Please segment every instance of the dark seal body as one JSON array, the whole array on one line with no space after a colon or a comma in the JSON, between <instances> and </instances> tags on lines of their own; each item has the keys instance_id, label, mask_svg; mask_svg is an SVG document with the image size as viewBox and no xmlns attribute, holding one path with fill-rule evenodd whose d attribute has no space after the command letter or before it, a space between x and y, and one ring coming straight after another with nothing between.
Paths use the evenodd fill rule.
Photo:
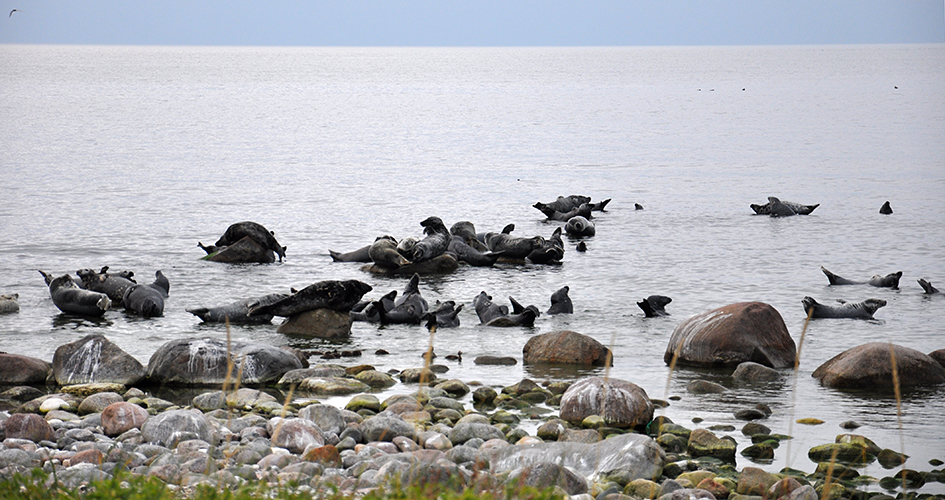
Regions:
<instances>
[{"instance_id":1,"label":"dark seal body","mask_svg":"<svg viewBox=\"0 0 945 500\"><path fill-rule=\"evenodd\" d=\"M596 235L596 227L594 223L583 216L578 215L568 219L565 226L565 230L570 236L577 237L588 237Z\"/></svg>"},{"instance_id":2,"label":"dark seal body","mask_svg":"<svg viewBox=\"0 0 945 500\"><path fill-rule=\"evenodd\" d=\"M456 306L454 301L438 302L429 310L424 314L422 319L426 322L427 326L435 325L440 328L451 327L456 327L460 326L460 321L458 315L465 305L461 304Z\"/></svg>"},{"instance_id":3,"label":"dark seal body","mask_svg":"<svg viewBox=\"0 0 945 500\"><path fill-rule=\"evenodd\" d=\"M750 206L757 215L771 215L775 216L782 215L808 215L814 211L820 204L806 205L789 201L782 201L775 197L769 197L767 204L751 204ZM790 210L793 214L787 212L786 210ZM783 213L773 213L779 211Z\"/></svg>"},{"instance_id":4,"label":"dark seal body","mask_svg":"<svg viewBox=\"0 0 945 500\"><path fill-rule=\"evenodd\" d=\"M4 314L11 313L19 311L18 294L15 293L13 294L0 295L0 314Z\"/></svg>"},{"instance_id":5,"label":"dark seal body","mask_svg":"<svg viewBox=\"0 0 945 500\"><path fill-rule=\"evenodd\" d=\"M658 295L651 295L636 304L644 311L646 317L654 317L667 316L670 314L665 311L665 306L669 304L672 300L670 297Z\"/></svg>"},{"instance_id":6,"label":"dark seal body","mask_svg":"<svg viewBox=\"0 0 945 500\"><path fill-rule=\"evenodd\" d=\"M163 316L165 301L169 294L169 282L159 269L155 274L156 278L154 282L146 285L136 284L126 289L122 301L126 310L146 318Z\"/></svg>"},{"instance_id":7,"label":"dark seal body","mask_svg":"<svg viewBox=\"0 0 945 500\"><path fill-rule=\"evenodd\" d=\"M264 247L270 249L278 255L281 262L285 255L285 247L281 246L273 235L273 233L260 224L249 221L244 221L230 225L224 234L215 244L216 247L228 246L237 242L244 237L248 236Z\"/></svg>"},{"instance_id":8,"label":"dark seal body","mask_svg":"<svg viewBox=\"0 0 945 500\"><path fill-rule=\"evenodd\" d=\"M358 280L339 281L335 280L327 280L315 283L289 296L274 303L266 305L250 305L250 315L272 314L276 316L289 317L307 311L323 308L346 312L350 311L372 287Z\"/></svg>"},{"instance_id":9,"label":"dark seal body","mask_svg":"<svg viewBox=\"0 0 945 500\"><path fill-rule=\"evenodd\" d=\"M887 301L880 299L870 298L861 302L853 303L842 303L838 306L833 306L819 303L814 299L806 295L802 300L805 312L812 318L840 318L863 319L873 319L873 314L880 308L886 305Z\"/></svg>"},{"instance_id":10,"label":"dark seal body","mask_svg":"<svg viewBox=\"0 0 945 500\"><path fill-rule=\"evenodd\" d=\"M271 304L288 297L288 294L278 293L237 301L227 305L215 307L206 307L185 309L207 323L220 323L227 322L237 324L262 324L269 323L273 316L266 314L249 316L250 305L262 306Z\"/></svg>"},{"instance_id":11,"label":"dark seal body","mask_svg":"<svg viewBox=\"0 0 945 500\"><path fill-rule=\"evenodd\" d=\"M41 270L40 272L49 283L49 289L54 305L64 313L88 316L102 316L111 305L111 301L106 294L82 289L78 287L72 277L67 274L54 278Z\"/></svg>"},{"instance_id":12,"label":"dark seal body","mask_svg":"<svg viewBox=\"0 0 945 500\"><path fill-rule=\"evenodd\" d=\"M573 314L573 305L569 295L569 286L564 286L552 294L550 299L551 303L551 306L546 313L550 315L559 314Z\"/></svg>"},{"instance_id":13,"label":"dark seal body","mask_svg":"<svg viewBox=\"0 0 945 500\"><path fill-rule=\"evenodd\" d=\"M551 237L543 242L541 246L533 250L526 256L526 260L530 261L536 264L559 264L564 256L564 246L562 238L562 230L560 227L555 229Z\"/></svg>"},{"instance_id":14,"label":"dark seal body","mask_svg":"<svg viewBox=\"0 0 945 500\"><path fill-rule=\"evenodd\" d=\"M922 279L918 279L917 281L923 289L925 294L930 295L936 294L940 294L941 292L933 286L931 284L929 281Z\"/></svg>"},{"instance_id":15,"label":"dark seal body","mask_svg":"<svg viewBox=\"0 0 945 500\"><path fill-rule=\"evenodd\" d=\"M442 220L437 217L429 217L419 224L424 227L425 237L414 247L411 261L416 262L420 262L432 259L444 253L447 249L452 238L448 230Z\"/></svg>"},{"instance_id":16,"label":"dark seal body","mask_svg":"<svg viewBox=\"0 0 945 500\"><path fill-rule=\"evenodd\" d=\"M77 271L77 275L81 278L84 289L107 294L114 306L121 306L125 292L129 288L137 283L132 279L133 273L129 271L125 271L115 274L107 274L108 266L102 268L99 273L91 269L82 269Z\"/></svg>"},{"instance_id":17,"label":"dark seal body","mask_svg":"<svg viewBox=\"0 0 945 500\"><path fill-rule=\"evenodd\" d=\"M458 261L463 262L476 267L490 267L504 254L501 252L490 252L488 251L484 253L466 243L466 239L460 236L453 235L450 240L447 251L455 255ZM472 241L479 241L474 239Z\"/></svg>"},{"instance_id":18,"label":"dark seal body","mask_svg":"<svg viewBox=\"0 0 945 500\"><path fill-rule=\"evenodd\" d=\"M893 211L888 200L882 206L879 211L880 214L888 215L893 213Z\"/></svg>"},{"instance_id":19,"label":"dark seal body","mask_svg":"<svg viewBox=\"0 0 945 500\"><path fill-rule=\"evenodd\" d=\"M503 257L514 259L525 259L533 251L541 248L545 243L544 237L536 236L529 238L524 238L512 236L507 233L494 233L490 232L485 234L485 244L492 252L504 252Z\"/></svg>"},{"instance_id":20,"label":"dark seal body","mask_svg":"<svg viewBox=\"0 0 945 500\"><path fill-rule=\"evenodd\" d=\"M410 261L398 252L398 242L393 237L385 235L378 237L370 247L368 253L370 260L379 266L390 269L395 269L410 264Z\"/></svg>"}]
</instances>

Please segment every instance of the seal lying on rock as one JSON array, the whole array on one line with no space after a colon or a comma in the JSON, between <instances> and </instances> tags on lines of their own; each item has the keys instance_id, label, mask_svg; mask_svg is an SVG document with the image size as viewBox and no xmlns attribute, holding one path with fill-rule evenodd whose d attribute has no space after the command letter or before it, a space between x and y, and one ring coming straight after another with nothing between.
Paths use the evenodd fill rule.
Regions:
<instances>
[{"instance_id":1,"label":"seal lying on rock","mask_svg":"<svg viewBox=\"0 0 945 500\"><path fill-rule=\"evenodd\" d=\"M212 323L220 323L227 322L235 324L262 324L269 323L274 315L266 314L249 316L250 305L262 306L274 303L287 297L289 294L277 293L248 299L240 300L224 306L189 308L185 310L200 318L203 322Z\"/></svg>"},{"instance_id":2,"label":"seal lying on rock","mask_svg":"<svg viewBox=\"0 0 945 500\"><path fill-rule=\"evenodd\" d=\"M410 261L398 252L398 242L391 236L385 235L377 238L373 244L369 247L368 253L370 260L379 266L390 269L395 269L410 264Z\"/></svg>"},{"instance_id":3,"label":"seal lying on rock","mask_svg":"<svg viewBox=\"0 0 945 500\"><path fill-rule=\"evenodd\" d=\"M768 197L768 203L764 204L751 204L750 206L757 215L773 215L777 216L792 215L808 215L814 211L820 204L809 205L805 205L798 203L787 201L782 201L775 197ZM789 210L794 213L787 213L785 209Z\"/></svg>"},{"instance_id":4,"label":"seal lying on rock","mask_svg":"<svg viewBox=\"0 0 945 500\"><path fill-rule=\"evenodd\" d=\"M473 304L481 323L487 326L504 327L515 326L533 326L535 318L539 316L540 312L536 307L532 305L524 307L513 298L509 297L513 307L512 314L509 314L509 309L505 306L500 306L492 302L492 297L488 295L483 291L473 300Z\"/></svg>"},{"instance_id":5,"label":"seal lying on rock","mask_svg":"<svg viewBox=\"0 0 945 500\"><path fill-rule=\"evenodd\" d=\"M12 313L19 311L18 294L12 294L0 295L0 314Z\"/></svg>"},{"instance_id":6,"label":"seal lying on rock","mask_svg":"<svg viewBox=\"0 0 945 500\"><path fill-rule=\"evenodd\" d=\"M338 281L334 280L327 280L315 283L286 297L271 304L249 304L250 315L256 315L271 314L276 316L289 317L304 312L321 308L326 308L338 311L348 312L360 301L364 294L372 290L372 286L357 280Z\"/></svg>"},{"instance_id":7,"label":"seal lying on rock","mask_svg":"<svg viewBox=\"0 0 945 500\"><path fill-rule=\"evenodd\" d=\"M244 237L248 236L264 247L270 249L278 255L280 263L285 256L286 247L280 245L274 236L273 232L268 230L260 224L249 221L244 221L230 225L223 235L215 244L216 247L224 247L235 243Z\"/></svg>"},{"instance_id":8,"label":"seal lying on rock","mask_svg":"<svg viewBox=\"0 0 945 500\"><path fill-rule=\"evenodd\" d=\"M833 306L819 303L814 299L806 295L802 300L805 312L812 318L842 318L865 319L873 319L873 314L880 308L887 304L886 300L871 298L867 299L861 302L853 303L849 303L842 301L840 306Z\"/></svg>"},{"instance_id":9,"label":"seal lying on rock","mask_svg":"<svg viewBox=\"0 0 945 500\"><path fill-rule=\"evenodd\" d=\"M821 270L828 278L830 285L846 285L869 284L876 287L885 287L898 289L899 281L902 275L901 271L884 275L886 276L874 275L869 281L863 282L850 280L839 276L829 271L825 267L821 266Z\"/></svg>"},{"instance_id":10,"label":"seal lying on rock","mask_svg":"<svg viewBox=\"0 0 945 500\"><path fill-rule=\"evenodd\" d=\"M331 250L329 250L329 254L334 262L361 262L363 263L372 262L369 252L372 245L367 245L356 250L349 252L342 253Z\"/></svg>"},{"instance_id":11,"label":"seal lying on rock","mask_svg":"<svg viewBox=\"0 0 945 500\"><path fill-rule=\"evenodd\" d=\"M419 224L424 227L425 238L419 241L413 251L411 261L415 262L419 262L432 259L444 253L447 249L451 240L451 236L443 221L438 217L430 216Z\"/></svg>"},{"instance_id":12,"label":"seal lying on rock","mask_svg":"<svg viewBox=\"0 0 945 500\"><path fill-rule=\"evenodd\" d=\"M917 281L923 289L925 294L930 295L942 293L939 290L932 286L930 282L926 280L922 279L918 279Z\"/></svg>"},{"instance_id":13,"label":"seal lying on rock","mask_svg":"<svg viewBox=\"0 0 945 500\"><path fill-rule=\"evenodd\" d=\"M79 269L76 274L82 279L83 288L108 295L110 299L115 306L121 306L125 291L130 287L136 284L133 278L134 273L130 271L125 271L115 274L111 274L107 273L109 266L104 266L98 273L92 269Z\"/></svg>"},{"instance_id":14,"label":"seal lying on rock","mask_svg":"<svg viewBox=\"0 0 945 500\"><path fill-rule=\"evenodd\" d=\"M667 316L670 314L665 311L665 306L669 304L672 300L670 297L658 295L651 295L636 304L644 311L646 317L654 317Z\"/></svg>"},{"instance_id":15,"label":"seal lying on rock","mask_svg":"<svg viewBox=\"0 0 945 500\"><path fill-rule=\"evenodd\" d=\"M131 311L145 318L163 316L164 306L164 299L168 297L169 293L169 282L159 269L155 274L156 278L154 282L148 285L134 284L126 289L122 299L122 302L126 310Z\"/></svg>"},{"instance_id":16,"label":"seal lying on rock","mask_svg":"<svg viewBox=\"0 0 945 500\"><path fill-rule=\"evenodd\" d=\"M106 294L82 289L78 287L72 277L67 274L55 278L40 269L40 272L49 286L49 291L54 304L64 313L88 316L102 316L111 305L111 301Z\"/></svg>"},{"instance_id":17,"label":"seal lying on rock","mask_svg":"<svg viewBox=\"0 0 945 500\"><path fill-rule=\"evenodd\" d=\"M460 236L452 235L448 246L447 251L455 255L457 260L476 267L491 267L505 252L489 252L491 251L482 252L467 243L467 240ZM474 239L470 241L479 242Z\"/></svg>"}]
</instances>

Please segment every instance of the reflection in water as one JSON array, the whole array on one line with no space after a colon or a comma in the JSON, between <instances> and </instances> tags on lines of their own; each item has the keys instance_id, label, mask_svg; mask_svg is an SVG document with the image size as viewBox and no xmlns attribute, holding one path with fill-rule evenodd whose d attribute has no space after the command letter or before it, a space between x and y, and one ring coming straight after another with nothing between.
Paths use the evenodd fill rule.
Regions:
<instances>
[{"instance_id":1,"label":"reflection in water","mask_svg":"<svg viewBox=\"0 0 945 500\"><path fill-rule=\"evenodd\" d=\"M68 329L77 330L83 327L88 327L105 328L113 325L113 321L103 316L91 317L93 316L81 316L64 313L62 313L53 317L53 328L58 329Z\"/></svg>"}]
</instances>

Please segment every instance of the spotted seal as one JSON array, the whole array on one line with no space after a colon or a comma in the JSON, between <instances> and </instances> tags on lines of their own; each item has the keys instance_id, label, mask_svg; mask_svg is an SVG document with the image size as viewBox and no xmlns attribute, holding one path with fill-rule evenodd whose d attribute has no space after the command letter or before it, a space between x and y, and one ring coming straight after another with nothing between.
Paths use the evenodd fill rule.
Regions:
<instances>
[{"instance_id":1,"label":"spotted seal","mask_svg":"<svg viewBox=\"0 0 945 500\"><path fill-rule=\"evenodd\" d=\"M827 277L830 285L849 285L868 284L877 287L883 287L887 288L898 289L899 281L902 275L902 271L888 274L884 276L878 275L874 275L869 281L855 281L844 278L833 273L821 265L821 270Z\"/></svg>"},{"instance_id":2,"label":"spotted seal","mask_svg":"<svg viewBox=\"0 0 945 500\"><path fill-rule=\"evenodd\" d=\"M63 313L87 316L102 316L111 305L111 301L106 294L82 289L78 286L70 275L65 274L56 278L40 269L40 272L48 284L49 291L54 304Z\"/></svg>"},{"instance_id":3,"label":"spotted seal","mask_svg":"<svg viewBox=\"0 0 945 500\"><path fill-rule=\"evenodd\" d=\"M125 291L130 287L137 283L133 278L134 274L132 271L122 271L118 273L108 273L109 267L105 265L98 273L92 269L80 269L76 273L81 279L84 288L93 291L107 294L115 307L121 306Z\"/></svg>"},{"instance_id":4,"label":"spotted seal","mask_svg":"<svg viewBox=\"0 0 945 500\"><path fill-rule=\"evenodd\" d=\"M16 293L12 294L0 295L0 314L4 314L11 313L19 311L19 307L18 300L19 295Z\"/></svg>"},{"instance_id":5,"label":"spotted seal","mask_svg":"<svg viewBox=\"0 0 945 500\"><path fill-rule=\"evenodd\" d=\"M806 296L801 300L805 311L811 318L842 318L865 319L873 319L873 314L880 308L887 304L886 300L871 298L867 299L861 302L852 303L840 301L841 305L837 306L833 306L825 304L821 304L811 297Z\"/></svg>"},{"instance_id":6,"label":"spotted seal","mask_svg":"<svg viewBox=\"0 0 945 500\"><path fill-rule=\"evenodd\" d=\"M814 211L820 204L806 205L789 201L783 201L775 197L768 197L768 203L764 204L751 204L750 206L756 215L784 216L795 215L808 215Z\"/></svg>"},{"instance_id":7,"label":"spotted seal","mask_svg":"<svg viewBox=\"0 0 945 500\"><path fill-rule=\"evenodd\" d=\"M372 245L367 245L356 250L348 252L338 252L329 249L329 254L334 262L356 262L367 263L372 261L369 255L369 252Z\"/></svg>"},{"instance_id":8,"label":"spotted seal","mask_svg":"<svg viewBox=\"0 0 945 500\"><path fill-rule=\"evenodd\" d=\"M918 279L917 281L923 289L925 294L930 295L936 294L940 294L941 292L933 286L929 281L922 279Z\"/></svg>"},{"instance_id":9,"label":"spotted seal","mask_svg":"<svg viewBox=\"0 0 945 500\"><path fill-rule=\"evenodd\" d=\"M324 308L340 311L348 312L360 301L364 294L372 290L372 286L357 280L325 280L310 285L282 299L271 304L249 304L250 315L270 314L283 317L289 317L307 311Z\"/></svg>"},{"instance_id":10,"label":"spotted seal","mask_svg":"<svg viewBox=\"0 0 945 500\"><path fill-rule=\"evenodd\" d=\"M420 262L432 259L446 252L451 239L451 235L443 222L439 217L431 216L419 223L424 229L425 237L414 246L411 262Z\"/></svg>"},{"instance_id":11,"label":"spotted seal","mask_svg":"<svg viewBox=\"0 0 945 500\"><path fill-rule=\"evenodd\" d=\"M422 320L425 321L428 328L433 325L439 328L456 327L460 326L460 321L458 315L463 308L464 304L455 305L455 301L450 300L443 302L438 301L423 315Z\"/></svg>"},{"instance_id":12,"label":"spotted seal","mask_svg":"<svg viewBox=\"0 0 945 500\"><path fill-rule=\"evenodd\" d=\"M510 315L508 307L498 305L492 302L492 297L483 291L472 301L481 323L486 326L502 327L521 326L526 326L530 327L534 325L534 321L540 314L536 306L531 305L524 307L510 296L509 298L513 308Z\"/></svg>"},{"instance_id":13,"label":"spotted seal","mask_svg":"<svg viewBox=\"0 0 945 500\"><path fill-rule=\"evenodd\" d=\"M578 215L569 219L568 220L565 226L565 230L571 237L590 237L596 235L596 227L593 222L582 216Z\"/></svg>"},{"instance_id":14,"label":"spotted seal","mask_svg":"<svg viewBox=\"0 0 945 500\"><path fill-rule=\"evenodd\" d=\"M544 240L541 245L533 250L526 256L526 260L536 264L560 264L565 252L562 237L562 228L558 227L552 234L550 238Z\"/></svg>"}]
</instances>

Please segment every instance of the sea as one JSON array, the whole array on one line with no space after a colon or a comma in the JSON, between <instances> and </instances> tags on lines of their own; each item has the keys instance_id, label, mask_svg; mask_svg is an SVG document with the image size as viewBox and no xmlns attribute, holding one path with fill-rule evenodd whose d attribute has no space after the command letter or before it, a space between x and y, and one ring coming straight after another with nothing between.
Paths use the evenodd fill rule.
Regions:
<instances>
[{"instance_id":1,"label":"sea","mask_svg":"<svg viewBox=\"0 0 945 500\"><path fill-rule=\"evenodd\" d=\"M0 316L0 351L52 360L56 347L99 333L145 364L163 343L189 337L227 338L225 325L203 323L185 309L218 305L332 279L359 279L373 286L366 299L404 288L407 278L373 275L356 263L334 263L327 252L356 250L380 236L421 237L420 220L437 215L449 226L465 219L483 233L515 224L513 235L549 237L563 223L550 221L532 205L576 193L611 202L593 218L597 232L578 253L578 239L565 237L566 253L560 265L502 263L420 278L420 291L429 302L452 300L464 305L459 326L430 333L422 326L354 323L349 340L331 342L276 333L280 318L265 326L231 326L231 339L306 350L361 350L361 357L325 361L313 354L309 363L369 364L384 372L422 366L421 354L432 344L449 377L499 388L528 378L540 383L604 375L632 382L670 405L656 411L689 428L727 426L740 451L750 444L733 412L764 403L773 413L761 423L794 439L783 441L771 461L754 462L738 454L737 467L814 470L806 451L848 432L839 425L850 419L862 425L854 432L909 456L906 469L938 470L929 460L945 459L945 386L904 391L900 399L883 391L842 391L824 387L810 375L822 362L866 342L890 342L927 353L945 347L945 295L925 296L917 278L945 288L945 44L703 47L369 48L0 45L0 294L19 293L20 312ZM662 359L671 333L686 317L745 300L765 302L778 310L801 353L797 370L783 370L781 381L760 385L734 382L730 370L670 369ZM150 282L160 269L172 284L163 317L142 319L118 308L98 320L64 315L54 306L39 270L58 275L101 266L133 271L139 282ZM522 365L522 347L534 335L569 329L592 337L613 350L613 367L575 370ZM284 262L233 266L205 261L198 243L213 244L232 223L248 220L265 225L287 249ZM471 302L483 290L501 305L513 299L546 312L553 291L568 285L575 313L539 316L533 327L496 328L481 326ZM888 302L871 320L819 319L808 322L800 300L807 295L823 303L879 298ZM749 205L771 197L819 207L810 215L779 218L755 215ZM829 286L820 266L853 280L902 271L901 287ZM646 318L636 303L651 294L670 296L666 317ZM721 394L691 395L686 385L701 378L727 387ZM478 366L473 359L486 355L515 357L515 366ZM878 479L897 473L874 463L859 470ZM416 385L398 384L377 396L417 391ZM945 484L931 482L919 491L944 493ZM348 397L316 398L343 407ZM444 355L462 351L462 362L445 361ZM820 426L796 423L803 418L820 419ZM532 430L541 422L526 418L521 425ZM878 213L889 200L893 214Z\"/></svg>"}]
</instances>

